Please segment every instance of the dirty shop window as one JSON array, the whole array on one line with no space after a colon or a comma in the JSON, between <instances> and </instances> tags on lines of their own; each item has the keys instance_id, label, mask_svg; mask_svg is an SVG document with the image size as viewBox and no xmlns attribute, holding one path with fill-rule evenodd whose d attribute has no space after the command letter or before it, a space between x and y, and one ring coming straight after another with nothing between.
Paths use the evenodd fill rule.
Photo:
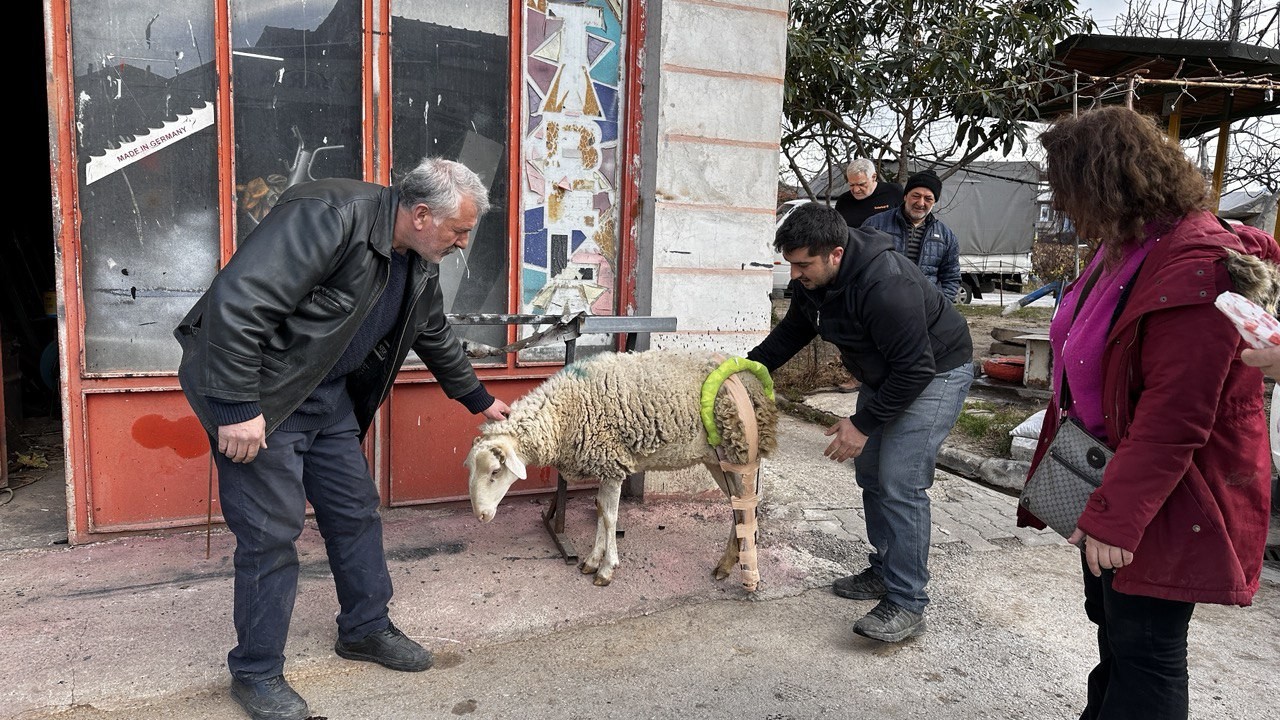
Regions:
<instances>
[{"instance_id":1,"label":"dirty shop window","mask_svg":"<svg viewBox=\"0 0 1280 720\"><path fill-rule=\"evenodd\" d=\"M472 0L465 2L443 2L439 0L391 0L392 177L397 180L426 156L438 156L461 162L477 173L490 189L491 210L477 224L466 251L448 256L439 268L446 313L508 313L508 192L509 0ZM506 326L458 326L454 330L464 338L496 347L506 344ZM500 355L476 362L480 364L505 364L506 357ZM413 355L409 364L421 362Z\"/></svg>"},{"instance_id":2,"label":"dirty shop window","mask_svg":"<svg viewBox=\"0 0 1280 720\"><path fill-rule=\"evenodd\" d=\"M206 0L87 2L73 2L71 26L80 211L81 281L84 309L85 369L88 373L176 371L181 352L171 332L218 271L219 247L215 134L214 6Z\"/></svg>"},{"instance_id":3,"label":"dirty shop window","mask_svg":"<svg viewBox=\"0 0 1280 720\"><path fill-rule=\"evenodd\" d=\"M331 177L361 178L362 61L361 28L361 3L353 0L312 0L296 3L281 3L276 0L232 0L231 9L232 84L235 125L236 209L237 238L243 240L256 226L286 188L297 183Z\"/></svg>"}]
</instances>

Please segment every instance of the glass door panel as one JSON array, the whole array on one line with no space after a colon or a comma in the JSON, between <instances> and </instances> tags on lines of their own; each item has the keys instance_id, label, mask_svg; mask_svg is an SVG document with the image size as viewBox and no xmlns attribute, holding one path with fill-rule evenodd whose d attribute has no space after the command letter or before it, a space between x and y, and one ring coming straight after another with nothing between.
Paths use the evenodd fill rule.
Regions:
<instances>
[{"instance_id":1,"label":"glass door panel","mask_svg":"<svg viewBox=\"0 0 1280 720\"><path fill-rule=\"evenodd\" d=\"M235 125L237 236L241 240L254 228L286 188L300 182L331 177L362 178L362 4L360 0L313 0L285 3L274 0L233 0L231 7L232 84Z\"/></svg>"},{"instance_id":2,"label":"glass door panel","mask_svg":"<svg viewBox=\"0 0 1280 720\"><path fill-rule=\"evenodd\" d=\"M115 0L111 2L76 2L72 14L72 55L80 211L81 277L84 311L84 366L87 373L175 372L181 354L171 332L218 270L219 236L215 119L214 6L206 0Z\"/></svg>"},{"instance_id":3,"label":"glass door panel","mask_svg":"<svg viewBox=\"0 0 1280 720\"><path fill-rule=\"evenodd\" d=\"M441 281L447 313L504 313L508 311L508 200L509 6L507 0L391 0L392 176L396 179L426 156L438 156L461 162L474 170L489 187L492 208L476 227L467 252L452 254L441 267ZM506 344L506 326L455 326L460 337L497 348ZM494 355L478 364L506 364L505 355Z\"/></svg>"}]
</instances>

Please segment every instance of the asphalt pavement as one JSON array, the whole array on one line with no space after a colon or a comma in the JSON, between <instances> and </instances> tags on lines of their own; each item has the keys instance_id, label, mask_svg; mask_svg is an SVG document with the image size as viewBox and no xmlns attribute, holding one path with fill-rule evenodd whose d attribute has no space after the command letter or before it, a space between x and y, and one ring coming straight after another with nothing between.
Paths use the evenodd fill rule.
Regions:
<instances>
[{"instance_id":1,"label":"asphalt pavement","mask_svg":"<svg viewBox=\"0 0 1280 720\"><path fill-rule=\"evenodd\" d=\"M620 512L620 565L612 585L600 589L558 554L540 524L541 499L509 496L492 524L479 524L464 505L386 510L387 553L396 588L392 620L436 654L437 666L424 673L404 674L334 656L336 602L321 543L312 527L302 536L302 579L290 637L286 675L319 718L771 718L1075 718L1085 699L1085 679L1095 657L1094 630L1083 615L1078 553L1054 535L1014 528L1014 497L941 471L932 490L934 517L929 632L893 646L855 636L850 628L874 603L840 599L829 592L833 579L863 568L867 549L853 471L822 458L823 428L784 416L778 453L764 464L758 592L744 592L736 573L720 583L709 577L729 529L729 507L707 476L705 501L624 502ZM202 718L216 720L246 717L226 693L225 655L231 644L231 536L215 531L208 560L203 532L134 538L71 548L35 548L0 551L0 618L11 631L0 657L8 675L0 691L0 717L61 720ZM1192 718L1274 718L1280 691L1280 594L1267 580L1251 608L1198 607L1190 634ZM591 497L578 495L569 502L567 533L584 551L595 530Z\"/></svg>"}]
</instances>

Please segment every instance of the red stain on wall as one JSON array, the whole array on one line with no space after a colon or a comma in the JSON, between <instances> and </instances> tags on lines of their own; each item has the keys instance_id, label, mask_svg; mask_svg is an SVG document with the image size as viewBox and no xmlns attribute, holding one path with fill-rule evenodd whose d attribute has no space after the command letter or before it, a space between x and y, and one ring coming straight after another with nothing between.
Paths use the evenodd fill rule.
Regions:
<instances>
[{"instance_id":1,"label":"red stain on wall","mask_svg":"<svg viewBox=\"0 0 1280 720\"><path fill-rule=\"evenodd\" d=\"M194 458L202 456L210 451L208 436L196 417L188 416L176 421L171 421L156 413L139 417L132 426L132 437L144 447L151 449L171 448L176 454L183 458Z\"/></svg>"}]
</instances>

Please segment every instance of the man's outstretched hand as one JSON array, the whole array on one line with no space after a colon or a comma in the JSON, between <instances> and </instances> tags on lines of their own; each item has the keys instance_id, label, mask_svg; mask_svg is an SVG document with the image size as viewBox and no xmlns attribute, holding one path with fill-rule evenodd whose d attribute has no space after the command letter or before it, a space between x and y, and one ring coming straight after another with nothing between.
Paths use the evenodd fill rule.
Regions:
<instances>
[{"instance_id":1,"label":"man's outstretched hand","mask_svg":"<svg viewBox=\"0 0 1280 720\"><path fill-rule=\"evenodd\" d=\"M868 438L852 424L849 418L845 417L841 419L824 433L828 436L836 436L824 452L825 456L837 462L842 462L848 459L858 457L862 452Z\"/></svg>"},{"instance_id":2,"label":"man's outstretched hand","mask_svg":"<svg viewBox=\"0 0 1280 720\"><path fill-rule=\"evenodd\" d=\"M502 420L509 416L510 412L510 408L506 403L499 399L495 398L493 403L486 409L481 414L489 420Z\"/></svg>"}]
</instances>

